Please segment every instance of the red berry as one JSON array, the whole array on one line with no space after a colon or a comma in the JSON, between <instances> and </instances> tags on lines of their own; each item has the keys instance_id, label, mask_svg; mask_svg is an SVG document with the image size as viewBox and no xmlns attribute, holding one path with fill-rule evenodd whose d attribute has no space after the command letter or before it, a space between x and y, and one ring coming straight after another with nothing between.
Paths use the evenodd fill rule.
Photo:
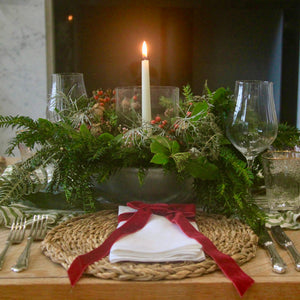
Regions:
<instances>
[{"instance_id":1,"label":"red berry","mask_svg":"<svg viewBox=\"0 0 300 300\"><path fill-rule=\"evenodd\" d=\"M180 127L179 126L178 124L174 124L174 128L176 129Z\"/></svg>"},{"instance_id":2,"label":"red berry","mask_svg":"<svg viewBox=\"0 0 300 300\"><path fill-rule=\"evenodd\" d=\"M164 125L168 124L167 123L167 120L163 120L162 123Z\"/></svg>"},{"instance_id":3,"label":"red berry","mask_svg":"<svg viewBox=\"0 0 300 300\"><path fill-rule=\"evenodd\" d=\"M163 124L159 124L159 127L162 128L165 126Z\"/></svg>"},{"instance_id":4,"label":"red berry","mask_svg":"<svg viewBox=\"0 0 300 300\"><path fill-rule=\"evenodd\" d=\"M113 93L114 96L116 93L116 91L114 89L112 93Z\"/></svg>"},{"instance_id":5,"label":"red berry","mask_svg":"<svg viewBox=\"0 0 300 300\"><path fill-rule=\"evenodd\" d=\"M149 122L153 125L157 123L156 122L155 120L151 120L151 122Z\"/></svg>"},{"instance_id":6,"label":"red berry","mask_svg":"<svg viewBox=\"0 0 300 300\"><path fill-rule=\"evenodd\" d=\"M131 98L135 101L137 101L137 96L135 95Z\"/></svg>"},{"instance_id":7,"label":"red berry","mask_svg":"<svg viewBox=\"0 0 300 300\"><path fill-rule=\"evenodd\" d=\"M191 115L193 113L189 111L186 113L187 117L190 117Z\"/></svg>"},{"instance_id":8,"label":"red berry","mask_svg":"<svg viewBox=\"0 0 300 300\"><path fill-rule=\"evenodd\" d=\"M101 101L100 106L104 106L104 103L102 102Z\"/></svg>"},{"instance_id":9,"label":"red berry","mask_svg":"<svg viewBox=\"0 0 300 300\"><path fill-rule=\"evenodd\" d=\"M99 90L98 93L98 95L103 95L103 91L101 90Z\"/></svg>"},{"instance_id":10,"label":"red berry","mask_svg":"<svg viewBox=\"0 0 300 300\"><path fill-rule=\"evenodd\" d=\"M156 122L160 122L161 120L161 119L158 115L155 119Z\"/></svg>"},{"instance_id":11,"label":"red berry","mask_svg":"<svg viewBox=\"0 0 300 300\"><path fill-rule=\"evenodd\" d=\"M98 100L99 96L98 95L94 95L94 99L97 100Z\"/></svg>"}]
</instances>

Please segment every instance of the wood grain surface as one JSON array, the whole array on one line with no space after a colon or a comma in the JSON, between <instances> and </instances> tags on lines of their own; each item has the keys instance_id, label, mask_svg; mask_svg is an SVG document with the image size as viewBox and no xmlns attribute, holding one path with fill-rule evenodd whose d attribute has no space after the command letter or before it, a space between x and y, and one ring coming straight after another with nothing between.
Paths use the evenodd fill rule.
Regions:
<instances>
[{"instance_id":1,"label":"wood grain surface","mask_svg":"<svg viewBox=\"0 0 300 300\"><path fill-rule=\"evenodd\" d=\"M136 299L146 300L169 299L241 299L230 281L219 271L198 278L169 281L136 282L103 280L97 278L84 276L73 289L70 285L66 270L59 265L53 263L41 253L39 241L33 243L31 250L29 269L20 273L14 273L10 269L25 246L26 240L19 245L13 245L9 250L3 268L0 272L0 299L101 299L105 300ZM255 280L255 284L244 295L243 299L300 299L300 273L295 270L288 254L285 250L276 246L279 252L288 265L287 273L283 274L276 274L272 272L268 256L264 249L259 248L256 257L242 266L243 270ZM287 235L291 237L300 251L300 231L287 231ZM9 230L1 228L0 233L0 251L2 250Z\"/></svg>"}]
</instances>

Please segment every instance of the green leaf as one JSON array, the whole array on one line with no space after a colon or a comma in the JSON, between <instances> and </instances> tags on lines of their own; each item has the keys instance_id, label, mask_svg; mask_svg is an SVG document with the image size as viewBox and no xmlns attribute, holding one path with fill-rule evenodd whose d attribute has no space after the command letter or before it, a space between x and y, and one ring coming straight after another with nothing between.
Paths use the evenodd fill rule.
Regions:
<instances>
[{"instance_id":1,"label":"green leaf","mask_svg":"<svg viewBox=\"0 0 300 300\"><path fill-rule=\"evenodd\" d=\"M192 112L192 116L190 117L195 117L192 119L197 120L201 118L201 115L197 115L201 112L205 113L207 112L209 107L207 102L203 101L204 102L200 102L196 104Z\"/></svg>"},{"instance_id":2,"label":"green leaf","mask_svg":"<svg viewBox=\"0 0 300 300\"><path fill-rule=\"evenodd\" d=\"M214 102L217 101L226 101L227 103L228 99L225 98L227 93L229 92L224 88L222 87L220 88L219 88L214 92L213 97Z\"/></svg>"},{"instance_id":3,"label":"green leaf","mask_svg":"<svg viewBox=\"0 0 300 300\"><path fill-rule=\"evenodd\" d=\"M217 178L218 174L218 167L215 165L209 162L203 157L198 157L200 158L194 159L189 161L186 167L187 171L195 178L198 178L204 180L213 180Z\"/></svg>"},{"instance_id":4,"label":"green leaf","mask_svg":"<svg viewBox=\"0 0 300 300\"><path fill-rule=\"evenodd\" d=\"M164 154L168 156L171 154L172 148L170 141L166 138L164 137L158 136L154 138L152 138L153 142L151 143L150 148L152 153L160 153Z\"/></svg>"},{"instance_id":5,"label":"green leaf","mask_svg":"<svg viewBox=\"0 0 300 300\"><path fill-rule=\"evenodd\" d=\"M145 178L145 174L146 176L145 171L145 169L141 168L139 168L138 172L137 176L138 174L138 178L140 186L141 186L144 184Z\"/></svg>"},{"instance_id":6,"label":"green leaf","mask_svg":"<svg viewBox=\"0 0 300 300\"><path fill-rule=\"evenodd\" d=\"M86 136L90 135L90 132L85 124L82 124L80 127L80 132L82 136Z\"/></svg>"},{"instance_id":7,"label":"green leaf","mask_svg":"<svg viewBox=\"0 0 300 300\"><path fill-rule=\"evenodd\" d=\"M172 154L175 154L179 152L180 150L180 146L178 142L177 141L173 141L172 144L172 152L171 150Z\"/></svg>"},{"instance_id":8,"label":"green leaf","mask_svg":"<svg viewBox=\"0 0 300 300\"><path fill-rule=\"evenodd\" d=\"M39 126L43 128L47 128L48 127L52 128L52 124L49 120L41 118L40 117L37 121L38 125Z\"/></svg>"},{"instance_id":9,"label":"green leaf","mask_svg":"<svg viewBox=\"0 0 300 300\"><path fill-rule=\"evenodd\" d=\"M164 165L168 163L169 161L169 157L166 155L162 153L158 153L154 155L150 162L152 163Z\"/></svg>"},{"instance_id":10,"label":"green leaf","mask_svg":"<svg viewBox=\"0 0 300 300\"><path fill-rule=\"evenodd\" d=\"M166 156L169 152L168 149L159 143L157 142L152 142L150 146L151 152L154 153L158 154L159 153L166 154Z\"/></svg>"},{"instance_id":11,"label":"green leaf","mask_svg":"<svg viewBox=\"0 0 300 300\"><path fill-rule=\"evenodd\" d=\"M108 133L102 133L98 138L99 141L107 142L115 138L114 137L112 134Z\"/></svg>"},{"instance_id":12,"label":"green leaf","mask_svg":"<svg viewBox=\"0 0 300 300\"><path fill-rule=\"evenodd\" d=\"M152 141L153 140L157 142L166 148L169 149L170 153L171 151L171 142L168 138L161 136L154 136L156 137L152 137Z\"/></svg>"}]
</instances>

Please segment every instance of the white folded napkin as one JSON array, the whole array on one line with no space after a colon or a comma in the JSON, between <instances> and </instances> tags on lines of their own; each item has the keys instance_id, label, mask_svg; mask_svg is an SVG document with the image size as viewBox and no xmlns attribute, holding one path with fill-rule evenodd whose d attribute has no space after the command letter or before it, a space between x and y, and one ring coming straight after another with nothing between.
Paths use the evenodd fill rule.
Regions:
<instances>
[{"instance_id":1,"label":"white folded napkin","mask_svg":"<svg viewBox=\"0 0 300 300\"><path fill-rule=\"evenodd\" d=\"M170 222L169 220L162 216L152 214L147 224L140 230L132 234L126 236L115 242L110 251L109 260L113 263L121 261L152 262L188 261L201 261L205 259L205 255L200 244L195 240L185 235L177 225ZM136 211L135 209L125 206L119 206L119 214ZM121 226L127 221L123 221L118 224L118 228ZM194 221L190 223L197 229L197 225Z\"/></svg>"}]
</instances>

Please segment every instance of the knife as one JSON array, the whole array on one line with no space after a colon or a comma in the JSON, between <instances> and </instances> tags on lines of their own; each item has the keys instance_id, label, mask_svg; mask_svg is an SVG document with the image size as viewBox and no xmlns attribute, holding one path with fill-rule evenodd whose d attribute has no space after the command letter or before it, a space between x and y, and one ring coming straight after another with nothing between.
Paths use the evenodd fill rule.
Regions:
<instances>
[{"instance_id":1,"label":"knife","mask_svg":"<svg viewBox=\"0 0 300 300\"><path fill-rule=\"evenodd\" d=\"M300 255L296 248L295 248L294 244L286 234L280 226L272 226L271 229L272 234L274 238L280 246L286 249L290 255L294 262L296 270L299 271L300 271Z\"/></svg>"},{"instance_id":2,"label":"knife","mask_svg":"<svg viewBox=\"0 0 300 300\"><path fill-rule=\"evenodd\" d=\"M278 273L285 273L287 266L283 260L278 253L275 247L272 239L266 229L264 228L260 234L259 239L259 244L267 250L271 260L272 267L272 271Z\"/></svg>"}]
</instances>

